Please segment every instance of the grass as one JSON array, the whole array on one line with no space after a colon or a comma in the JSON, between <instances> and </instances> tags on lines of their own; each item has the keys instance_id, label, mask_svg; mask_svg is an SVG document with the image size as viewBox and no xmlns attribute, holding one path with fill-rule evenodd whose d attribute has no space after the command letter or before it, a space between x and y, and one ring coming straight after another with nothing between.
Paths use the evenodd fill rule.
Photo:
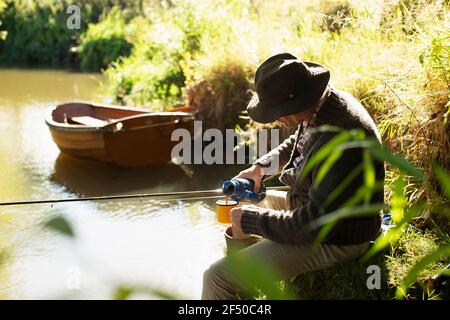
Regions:
<instances>
[{"instance_id":1,"label":"grass","mask_svg":"<svg viewBox=\"0 0 450 320\"><path fill-rule=\"evenodd\" d=\"M308 273L299 276L286 287L296 292L300 299L395 299L395 289L406 275L411 267L427 254L437 247L437 243L445 241L431 231L423 231L411 226L400 239L398 243L364 262L356 260L339 264L332 268ZM436 274L445 266L445 261L430 264L425 271L420 274L416 284L414 285L407 298L412 299L438 299L443 297L443 293L434 292L427 290L426 281L432 276ZM369 276L366 269L371 265L376 265L380 267L381 273L381 288L369 290L366 283Z\"/></svg>"}]
</instances>

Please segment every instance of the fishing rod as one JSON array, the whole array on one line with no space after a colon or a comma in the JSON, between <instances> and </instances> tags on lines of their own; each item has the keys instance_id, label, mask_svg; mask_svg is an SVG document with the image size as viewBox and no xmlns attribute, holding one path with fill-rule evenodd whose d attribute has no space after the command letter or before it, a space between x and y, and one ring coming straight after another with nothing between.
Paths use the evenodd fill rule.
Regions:
<instances>
[{"instance_id":1,"label":"fishing rod","mask_svg":"<svg viewBox=\"0 0 450 320\"><path fill-rule=\"evenodd\" d=\"M4 202L0 202L0 207L3 206L31 205L36 204L45 204L62 203L71 202L94 201L116 200L131 199L159 198L168 197L175 197L171 199L165 199L166 201L183 200L188 200L214 198L222 196L222 189L211 189L209 190L187 191L174 192L152 193L121 195L103 196L72 198L55 199L33 200L20 201ZM287 190L287 186L279 186L277 187L268 187L267 190Z\"/></svg>"}]
</instances>

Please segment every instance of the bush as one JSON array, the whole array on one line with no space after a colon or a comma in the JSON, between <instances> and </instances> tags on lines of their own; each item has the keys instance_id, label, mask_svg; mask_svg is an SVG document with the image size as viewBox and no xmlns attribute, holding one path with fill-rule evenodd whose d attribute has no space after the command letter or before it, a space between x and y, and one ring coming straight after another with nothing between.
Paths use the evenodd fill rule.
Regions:
<instances>
[{"instance_id":1,"label":"bush","mask_svg":"<svg viewBox=\"0 0 450 320\"><path fill-rule=\"evenodd\" d=\"M242 127L249 121L241 119L251 95L250 67L243 62L222 60L204 70L202 80L198 79L194 84L190 85L187 91L187 105L198 110L198 118L203 121L203 128L215 128L222 130L229 128L233 128L237 125Z\"/></svg>"},{"instance_id":2,"label":"bush","mask_svg":"<svg viewBox=\"0 0 450 320\"><path fill-rule=\"evenodd\" d=\"M58 67L70 65L78 68L78 62L75 49L79 44L81 34L86 29L88 24L98 22L113 6L120 6L124 11L124 15L129 19L140 13L142 1L126 0L98 0L86 1L64 0L57 1L49 0L0 0L0 38L6 38L0 41L0 64L34 66L38 65ZM72 4L79 5L81 12L81 30L69 30L65 24L68 17L66 10Z\"/></svg>"},{"instance_id":3,"label":"bush","mask_svg":"<svg viewBox=\"0 0 450 320\"><path fill-rule=\"evenodd\" d=\"M195 17L188 7L181 6L169 11L159 11L149 18L138 17L129 23L130 33L135 35L135 46L131 55L113 64L106 72L109 77L109 91L116 101L127 104L144 106L156 110L173 107L183 102L183 92L185 87L186 75L188 71L190 62L194 59L200 49L200 39L203 35L205 25L199 17Z\"/></svg>"},{"instance_id":4,"label":"bush","mask_svg":"<svg viewBox=\"0 0 450 320\"><path fill-rule=\"evenodd\" d=\"M140 59L134 56L132 56L116 63L107 72L110 82L109 90L117 102L123 103L129 105L139 105L154 110L161 110L166 106L173 106L179 103L181 95L181 89L184 85L185 78L181 67L169 57L165 60L155 58L149 61Z\"/></svg>"},{"instance_id":5,"label":"bush","mask_svg":"<svg viewBox=\"0 0 450 320\"><path fill-rule=\"evenodd\" d=\"M0 17L1 17L4 10L6 9L7 5L6 1L4 0L0 0ZM0 44L2 40L6 39L7 33L7 32L3 30L2 32L0 29ZM0 27L1 29L2 22L0 18Z\"/></svg>"},{"instance_id":6,"label":"bush","mask_svg":"<svg viewBox=\"0 0 450 320\"><path fill-rule=\"evenodd\" d=\"M87 31L81 35L81 45L79 46L80 64L82 71L99 71L107 67L111 62L115 61L120 57L129 55L132 48L132 44L126 40L126 29L125 20L118 8L116 6L103 20L96 24L89 24Z\"/></svg>"},{"instance_id":7,"label":"bush","mask_svg":"<svg viewBox=\"0 0 450 320\"><path fill-rule=\"evenodd\" d=\"M52 6L48 3L38 4L37 1L28 2L22 1L7 1L7 7L1 14L2 28L8 33L5 40L0 48L0 62L9 64L44 65L49 65L54 66L64 62L72 42L72 36L75 32L68 30L65 24L66 15L63 3L58 3Z\"/></svg>"}]
</instances>

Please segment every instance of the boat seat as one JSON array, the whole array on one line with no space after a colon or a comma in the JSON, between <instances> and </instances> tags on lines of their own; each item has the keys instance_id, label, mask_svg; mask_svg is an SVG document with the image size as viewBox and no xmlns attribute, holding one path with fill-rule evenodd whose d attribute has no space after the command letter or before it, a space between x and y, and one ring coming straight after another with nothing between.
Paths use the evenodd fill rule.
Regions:
<instances>
[{"instance_id":1,"label":"boat seat","mask_svg":"<svg viewBox=\"0 0 450 320\"><path fill-rule=\"evenodd\" d=\"M90 126L99 127L106 125L108 122L93 117L87 116L80 116L78 117L71 117L70 120L71 121L76 123Z\"/></svg>"}]
</instances>

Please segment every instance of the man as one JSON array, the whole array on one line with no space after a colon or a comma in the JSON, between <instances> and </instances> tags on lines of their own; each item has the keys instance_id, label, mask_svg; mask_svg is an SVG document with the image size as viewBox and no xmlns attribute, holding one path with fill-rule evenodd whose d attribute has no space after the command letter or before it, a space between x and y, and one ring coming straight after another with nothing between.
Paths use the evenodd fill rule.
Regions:
<instances>
[{"instance_id":1,"label":"man","mask_svg":"<svg viewBox=\"0 0 450 320\"><path fill-rule=\"evenodd\" d=\"M338 222L320 245L312 246L321 228L310 229L310 223L321 216L341 208L364 183L364 172L355 170L363 164L363 150L359 148L346 149L317 186L313 184L319 176L320 164L306 174L302 174L305 163L336 135L336 131L317 130L320 126L327 125L344 129L362 129L367 136L381 140L372 118L359 102L349 94L335 89L329 86L330 73L324 66L302 61L290 54L284 53L269 57L257 70L255 77L256 94L247 107L248 114L255 122L266 123L277 121L285 127L298 127L297 131L280 145L259 159L248 169L241 172L237 177L255 180L255 190L259 189L263 177L274 172L266 172L275 163L279 163L277 172L281 172L280 181L290 187L289 192L268 192L265 200L256 206L245 206L234 208L229 212L233 228L246 234L260 236L262 240L238 252L243 257L258 257L273 268L281 281L309 271L326 268L338 262L356 258L365 252L371 242L379 235L381 222L380 215L376 213L367 217L349 218ZM225 257L204 272L202 299L234 299L244 286L230 271ZM384 181L384 163L374 162L376 181ZM370 203L383 203L383 189L371 195ZM341 192L333 193L339 187Z\"/></svg>"}]
</instances>

